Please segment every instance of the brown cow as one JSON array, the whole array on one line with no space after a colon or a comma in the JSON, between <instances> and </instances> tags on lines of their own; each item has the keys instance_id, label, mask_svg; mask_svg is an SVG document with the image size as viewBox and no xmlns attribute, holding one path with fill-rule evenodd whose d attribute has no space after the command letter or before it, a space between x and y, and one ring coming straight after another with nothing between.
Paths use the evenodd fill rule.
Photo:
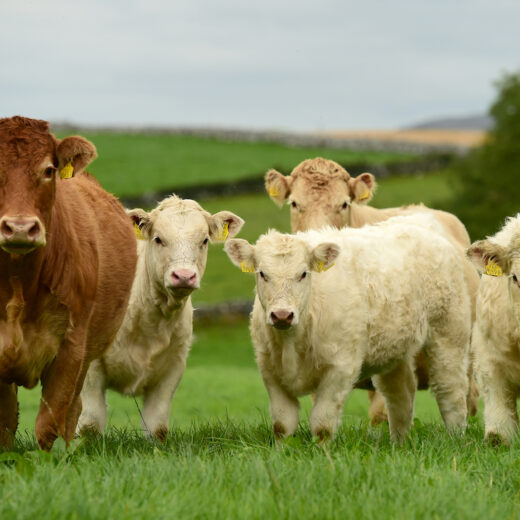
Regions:
<instances>
[{"instance_id":1,"label":"brown cow","mask_svg":"<svg viewBox=\"0 0 520 520\"><path fill-rule=\"evenodd\" d=\"M82 170L97 156L94 145L80 136L68 137L60 141L50 134L48 122L17 117L0 119L0 446L11 447L17 427L17 386L32 388L41 380L42 396L35 431L39 446L49 450L59 434L68 442L73 436L81 408L80 393L89 364L111 344L124 317L134 275L136 260L136 241L131 223L117 199L103 190L96 180Z\"/></svg>"},{"instance_id":2,"label":"brown cow","mask_svg":"<svg viewBox=\"0 0 520 520\"><path fill-rule=\"evenodd\" d=\"M265 179L265 187L272 200L280 207L287 201L291 208L291 225L293 232L319 228L328 225L338 227L358 227L383 221L393 216L409 214L419 211L431 211L443 227L449 240L459 250L461 255L465 257L465 251L471 242L465 226L457 217L449 213L428 208L423 205L378 209L366 205L372 198L376 188L376 181L372 174L364 173L354 178L336 162L321 158L307 159L295 167L289 176L285 176L273 169L267 172ZM475 303L479 280L479 275L469 261L465 260L465 277L472 304L472 319L475 320ZM383 398L378 393L370 392L370 407L369 414L373 425L387 419ZM424 353L420 352L416 360L416 372L419 389L428 389L427 362ZM476 415L478 404L478 391L472 377L468 398L468 410L471 415Z\"/></svg>"}]
</instances>

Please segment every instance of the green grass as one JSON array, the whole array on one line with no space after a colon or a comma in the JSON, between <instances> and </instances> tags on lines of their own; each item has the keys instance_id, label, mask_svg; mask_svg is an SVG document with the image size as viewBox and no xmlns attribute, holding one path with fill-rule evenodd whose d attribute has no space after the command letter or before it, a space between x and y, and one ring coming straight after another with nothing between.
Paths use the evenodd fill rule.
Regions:
<instances>
[{"instance_id":1,"label":"green grass","mask_svg":"<svg viewBox=\"0 0 520 520\"><path fill-rule=\"evenodd\" d=\"M261 234L272 228L285 232L290 232L289 208L285 206L281 209L276 206L265 193L243 196L214 198L199 201L203 207L212 213L225 209L234 212L245 220L245 224L239 236L254 243ZM451 186L449 182L450 171L444 171L411 177L393 177L381 180L371 205L382 208L422 202L432 208L451 195ZM212 303L224 300L243 299L252 299L254 287L254 277L240 272L230 261L220 245L210 247L206 272L203 279L201 289L192 295L195 303Z\"/></svg>"},{"instance_id":2,"label":"green grass","mask_svg":"<svg viewBox=\"0 0 520 520\"><path fill-rule=\"evenodd\" d=\"M308 428L309 399L305 398L298 433L281 448L274 447L269 424L267 396L254 363L246 323L235 327L213 327L199 330L184 377L174 401L173 430L165 446L145 440L138 430L139 418L134 400L111 394L110 428L105 436L86 443L75 441L67 453L60 442L50 455L36 451L32 431L38 391L21 391L21 425L30 432L18 435L15 453L0 454L0 518L9 518L317 518L423 518L518 518L520 485L519 447L492 449L483 443L482 418L472 419L464 437L449 436L440 421L436 405L429 392L418 392L415 426L403 447L391 444L387 426L370 428L366 415L367 395L356 390L346 404L344 419L337 438L327 450L313 442Z\"/></svg>"},{"instance_id":3,"label":"green grass","mask_svg":"<svg viewBox=\"0 0 520 520\"><path fill-rule=\"evenodd\" d=\"M101 133L85 133L84 135L96 145L99 157L89 168L107 190L121 197L147 192L208 183L224 183L254 176L263 176L268 169L273 167L288 172L301 161L310 157L323 156L344 163L366 162L371 163L383 163L394 160L405 160L413 157L406 154L383 152L370 152L340 149L336 150L316 147L291 147L276 143L250 142L235 142L191 136L157 135L140 134L136 135Z\"/></svg>"}]
</instances>

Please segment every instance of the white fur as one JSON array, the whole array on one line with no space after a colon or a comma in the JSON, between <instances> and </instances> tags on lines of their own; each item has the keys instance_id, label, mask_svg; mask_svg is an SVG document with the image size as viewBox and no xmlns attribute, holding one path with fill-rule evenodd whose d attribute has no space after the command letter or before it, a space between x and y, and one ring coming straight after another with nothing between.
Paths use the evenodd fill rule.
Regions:
<instances>
[{"instance_id":1,"label":"white fur","mask_svg":"<svg viewBox=\"0 0 520 520\"><path fill-rule=\"evenodd\" d=\"M447 427L464 429L466 424L467 367L471 321L471 308L464 277L464 260L454 247L439 233L434 219L425 215L418 227L416 217L401 217L358 229L345 228L340 230L329 228L286 235L270 231L248 250L243 241L230 241L226 246L227 253L238 266L242 257L255 264L257 291L251 322L251 332L259 368L270 397L273 426L277 436L293 435L298 423L298 396L315 392L315 400L310 419L311 433L323 438L333 435L340 419L345 399L357 381L370 376L384 397L388 408L391 436L399 440L410 429L416 385L413 370L413 357L422 346L426 349L431 385ZM330 269L321 273L309 271L303 280L301 274L315 265L315 248L323 243L339 245L341 252ZM295 314L293 325L289 330L278 330L271 325L270 312L282 308Z\"/></svg>"},{"instance_id":2,"label":"white fur","mask_svg":"<svg viewBox=\"0 0 520 520\"><path fill-rule=\"evenodd\" d=\"M477 298L477 317L473 332L472 347L476 372L484 403L485 434L487 438L497 436L504 442L510 442L518 431L517 398L520 394L520 288L512 279L513 273L520 277L520 213L514 217L507 219L503 228L495 235L480 243L488 244L490 254L495 246L500 246L509 262L509 267L504 267L504 275L499 277L482 275ZM487 259L482 264L476 262L480 269L487 263Z\"/></svg>"},{"instance_id":3,"label":"white fur","mask_svg":"<svg viewBox=\"0 0 520 520\"><path fill-rule=\"evenodd\" d=\"M224 241L227 235L223 231L225 222L230 238L238 232L243 224L243 220L229 212L220 212L212 216L193 201L180 199L174 196L164 200L152 213L148 214L142 210L133 210L128 213L140 216L145 240L138 240L138 261L128 309L122 325L112 346L99 360L94 361L89 369L82 392L83 410L78 425L78 431L91 430L100 432L104 430L107 418L106 389L111 388L125 395L143 395L142 425L145 432L163 439L167 432L170 408L174 393L183 375L192 338L192 320L193 310L189 292L173 290L171 285L172 273L175 269L188 269L197 274L197 289L205 270L208 248L206 238L212 241ZM161 244L156 243L155 237L160 237Z\"/></svg>"}]
</instances>

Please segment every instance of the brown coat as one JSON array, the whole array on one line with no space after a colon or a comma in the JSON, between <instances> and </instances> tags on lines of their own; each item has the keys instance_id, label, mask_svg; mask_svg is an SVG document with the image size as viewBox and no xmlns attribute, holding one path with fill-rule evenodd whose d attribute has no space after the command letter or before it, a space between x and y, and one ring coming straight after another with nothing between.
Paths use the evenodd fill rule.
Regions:
<instances>
[{"instance_id":1,"label":"brown coat","mask_svg":"<svg viewBox=\"0 0 520 520\"><path fill-rule=\"evenodd\" d=\"M117 199L103 190L97 181L82 170L96 155L94 146L81 137L70 137L60 141L50 134L47 122L16 117L0 121L0 272L0 444L10 446L17 426L16 386L34 387L41 378L42 399L36 423L36 436L41 447L49 450L58 434L68 441L72 438L81 409L80 392L90 362L101 355L114 339L125 313L135 270L136 256L136 242L131 223ZM61 180L59 172L69 171L74 168L75 178ZM33 230L18 232L26 223L34 222Z\"/></svg>"}]
</instances>

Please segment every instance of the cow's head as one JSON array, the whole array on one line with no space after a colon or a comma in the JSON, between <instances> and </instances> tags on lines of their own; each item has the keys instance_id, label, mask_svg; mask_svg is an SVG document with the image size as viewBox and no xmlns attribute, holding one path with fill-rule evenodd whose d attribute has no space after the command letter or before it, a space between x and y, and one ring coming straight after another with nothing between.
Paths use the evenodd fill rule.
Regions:
<instances>
[{"instance_id":1,"label":"cow's head","mask_svg":"<svg viewBox=\"0 0 520 520\"><path fill-rule=\"evenodd\" d=\"M506 277L508 281L509 294L512 302L513 308L518 320L520 320L520 234L513 235L507 246L500 245L489 239L476 241L467 249L467 255L481 273L488 276Z\"/></svg>"},{"instance_id":2,"label":"cow's head","mask_svg":"<svg viewBox=\"0 0 520 520\"><path fill-rule=\"evenodd\" d=\"M241 239L230 240L225 246L225 250L233 263L241 268L243 272L255 272L257 294L265 314L267 324L281 330L297 327L301 317L307 309L311 290L311 280L315 273L329 269L341 251L336 243L324 242L312 248L295 236L272 231L261 237L254 246Z\"/></svg>"},{"instance_id":3,"label":"cow's head","mask_svg":"<svg viewBox=\"0 0 520 520\"><path fill-rule=\"evenodd\" d=\"M184 298L200 287L200 282L205 270L209 242L223 242L229 237L235 236L243 226L244 220L229 211L222 211L212 215L207 212L195 201L180 199L174 195L162 201L150 214L140 208L127 211L138 230L139 236L144 242L144 256L148 275L159 291L167 295L171 295L177 300Z\"/></svg>"},{"instance_id":4,"label":"cow's head","mask_svg":"<svg viewBox=\"0 0 520 520\"><path fill-rule=\"evenodd\" d=\"M319 228L327 225L339 228L350 226L350 213L352 204L366 204L371 200L376 186L375 177L369 173L364 173L355 178L351 177L345 169L335 162L321 158L316 158L304 161L294 168L289 176L285 176L273 169L267 172L265 179L266 190L273 201L280 206L287 202L291 209L291 224L293 232Z\"/></svg>"},{"instance_id":5,"label":"cow's head","mask_svg":"<svg viewBox=\"0 0 520 520\"><path fill-rule=\"evenodd\" d=\"M15 116L11 118L0 119L0 249L10 254L27 254L46 244L46 234L50 226L52 210L55 198L57 178L62 177L70 177L84 169L97 155L93 144L79 136L68 137L60 141L50 134L48 122Z\"/></svg>"}]
</instances>

